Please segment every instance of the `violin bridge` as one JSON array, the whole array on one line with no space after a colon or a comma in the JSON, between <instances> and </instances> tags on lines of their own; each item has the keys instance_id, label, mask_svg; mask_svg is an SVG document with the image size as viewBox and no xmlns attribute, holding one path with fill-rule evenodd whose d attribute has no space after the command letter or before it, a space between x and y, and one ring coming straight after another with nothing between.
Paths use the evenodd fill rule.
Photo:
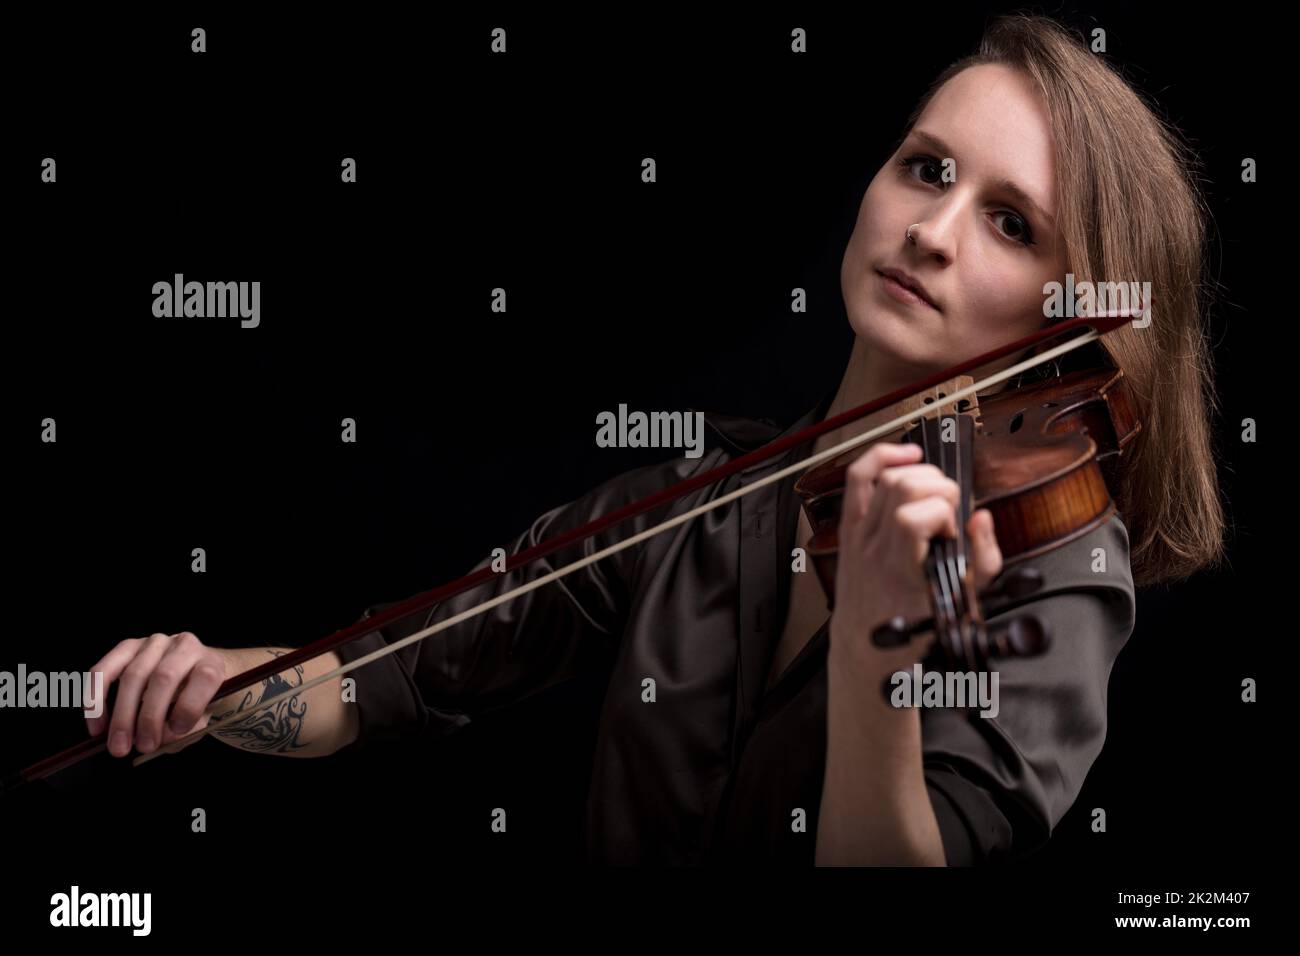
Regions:
<instances>
[{"instance_id":1,"label":"violin bridge","mask_svg":"<svg viewBox=\"0 0 1300 956\"><path fill-rule=\"evenodd\" d=\"M978 397L974 392L955 402L947 398L954 393L975 383L975 379L968 375L960 375L909 397L886 410L890 418L917 410L924 410L923 419L938 419L964 413L973 415L976 432L981 430ZM918 421L904 427L905 432L917 427Z\"/></svg>"}]
</instances>

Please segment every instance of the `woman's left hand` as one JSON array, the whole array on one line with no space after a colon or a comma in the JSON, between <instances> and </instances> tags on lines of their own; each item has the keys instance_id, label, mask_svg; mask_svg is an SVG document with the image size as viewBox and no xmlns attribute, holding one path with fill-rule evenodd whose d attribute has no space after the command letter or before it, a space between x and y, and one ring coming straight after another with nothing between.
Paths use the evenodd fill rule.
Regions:
<instances>
[{"instance_id":1,"label":"woman's left hand","mask_svg":"<svg viewBox=\"0 0 1300 956\"><path fill-rule=\"evenodd\" d=\"M924 563L932 537L956 535L957 484L932 465L917 463L922 450L914 444L876 444L848 467L839 533L839 557L827 668L827 757L818 822L816 860L822 864L944 865L947 860L924 774L922 728L917 708L892 706L886 695L887 681L922 658L934 640L932 633L895 648L874 647L870 632L895 615L912 622L930 613ZM980 509L969 520L975 585L980 588L1000 572L1002 562L988 511Z\"/></svg>"},{"instance_id":2,"label":"woman's left hand","mask_svg":"<svg viewBox=\"0 0 1300 956\"><path fill-rule=\"evenodd\" d=\"M934 638L931 632L897 648L878 648L871 643L870 632L897 614L911 622L931 614L924 562L933 536L955 537L958 486L934 465L917 463L922 451L916 444L878 443L848 466L839 530L839 550L835 604L831 624L831 656L839 663L870 679L883 678L922 659ZM991 512L982 508L972 514L966 530L970 537L975 589L981 589L1002 571L1002 556L995 537Z\"/></svg>"}]
</instances>

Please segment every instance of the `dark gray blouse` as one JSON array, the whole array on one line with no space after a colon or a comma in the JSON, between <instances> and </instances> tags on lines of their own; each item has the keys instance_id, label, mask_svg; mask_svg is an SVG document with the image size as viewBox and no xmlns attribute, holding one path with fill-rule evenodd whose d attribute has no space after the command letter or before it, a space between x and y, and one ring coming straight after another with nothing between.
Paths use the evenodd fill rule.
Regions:
<instances>
[{"instance_id":1,"label":"dark gray blouse","mask_svg":"<svg viewBox=\"0 0 1300 956\"><path fill-rule=\"evenodd\" d=\"M573 676L589 650L605 651L611 661L585 810L585 851L590 862L695 864L764 861L812 864L825 759L827 628L824 624L768 692L763 688L786 615L799 508L792 475L355 671L361 747L376 737L451 734L479 713L503 707ZM1052 647L1040 658L999 661L1000 714L982 718L976 709L928 708L921 711L926 781L949 865L971 865L1019 857L1043 844L1074 800L1105 739L1109 672L1134 626L1135 608L1126 528L1117 515L1086 535L1029 563L1043 571L1045 587L1014 612L1035 612L1052 632ZM832 396L828 391L817 406L784 430L772 423L705 413L710 432L702 458L677 457L616 476L576 500L543 513L506 549L513 553L824 418ZM492 582L362 637L339 651L346 662L778 469L811 452L811 442L532 564L497 576ZM656 701L643 701L643 679L654 678ZM367 608L367 617L395 601ZM806 826L792 825L803 808Z\"/></svg>"}]
</instances>

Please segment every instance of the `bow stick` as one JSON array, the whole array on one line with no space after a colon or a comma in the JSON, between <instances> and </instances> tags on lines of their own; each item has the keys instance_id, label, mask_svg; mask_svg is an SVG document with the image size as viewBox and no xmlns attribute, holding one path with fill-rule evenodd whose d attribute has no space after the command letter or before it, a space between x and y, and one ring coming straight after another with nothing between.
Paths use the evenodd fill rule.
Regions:
<instances>
[{"instance_id":1,"label":"bow stick","mask_svg":"<svg viewBox=\"0 0 1300 956\"><path fill-rule=\"evenodd\" d=\"M691 477L506 558L503 572L485 566L454 581L410 597L369 618L364 618L328 636L227 679L216 691L213 699L221 698L339 647L367 633L484 583L495 575L529 563L697 489L713 483L849 423L986 364L1082 328L1086 332L950 394L945 401L954 402L1077 349L1122 326L1136 317L1123 309L1067 320L965 361L788 436L779 439L696 476ZM174 751L230 722L239 723L254 713L356 669L678 525L753 491L884 435L926 414L929 409L914 409L843 442L587 556L294 687L285 690L223 720L214 722L133 761L134 767ZM0 794L54 773L106 749L107 730L0 781Z\"/></svg>"}]
</instances>

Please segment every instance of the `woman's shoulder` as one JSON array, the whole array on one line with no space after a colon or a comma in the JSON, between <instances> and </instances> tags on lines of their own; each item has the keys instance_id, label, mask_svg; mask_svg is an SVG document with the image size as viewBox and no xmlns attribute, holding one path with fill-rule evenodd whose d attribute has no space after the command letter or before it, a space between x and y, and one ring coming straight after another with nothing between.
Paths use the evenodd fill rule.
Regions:
<instances>
[{"instance_id":1,"label":"woman's shoulder","mask_svg":"<svg viewBox=\"0 0 1300 956\"><path fill-rule=\"evenodd\" d=\"M1071 540L1048 551L1008 566L1003 573L1025 566L1034 568L1042 577L1042 587L1024 602L1040 602L1055 595L1089 593L1099 597L1112 615L1133 627L1136 610L1135 586L1130 562L1129 535L1121 515L1117 512L1095 526ZM1069 607L1078 609L1072 602Z\"/></svg>"}]
</instances>

